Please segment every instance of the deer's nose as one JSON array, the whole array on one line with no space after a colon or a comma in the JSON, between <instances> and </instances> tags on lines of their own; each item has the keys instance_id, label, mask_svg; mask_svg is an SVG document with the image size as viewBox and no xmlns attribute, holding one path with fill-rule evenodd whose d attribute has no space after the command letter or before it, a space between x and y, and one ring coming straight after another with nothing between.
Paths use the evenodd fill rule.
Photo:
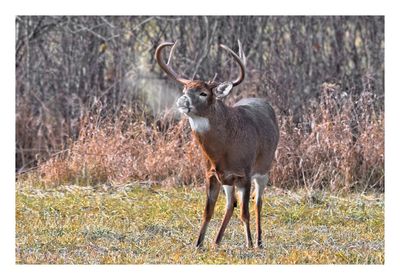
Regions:
<instances>
[{"instance_id":1,"label":"deer's nose","mask_svg":"<svg viewBox=\"0 0 400 280\"><path fill-rule=\"evenodd\" d=\"M177 102L177 106L180 107L190 107L190 101L188 97L184 95L182 96L179 98L178 98Z\"/></svg>"}]
</instances>

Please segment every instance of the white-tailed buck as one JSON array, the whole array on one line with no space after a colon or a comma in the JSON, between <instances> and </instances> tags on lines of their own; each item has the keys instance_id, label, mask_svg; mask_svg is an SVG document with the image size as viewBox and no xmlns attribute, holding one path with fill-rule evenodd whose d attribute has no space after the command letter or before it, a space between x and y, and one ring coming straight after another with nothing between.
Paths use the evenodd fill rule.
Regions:
<instances>
[{"instance_id":1,"label":"white-tailed buck","mask_svg":"<svg viewBox=\"0 0 400 280\"><path fill-rule=\"evenodd\" d=\"M250 98L242 99L231 107L224 104L223 99L231 92L232 88L240 84L245 76L245 68L239 56L226 46L219 45L231 54L239 66L240 73L236 80L219 83L185 79L179 76L163 59L162 50L166 47L174 46L174 43L165 42L159 45L155 54L157 62L166 74L183 85L183 94L177 101L177 106L180 112L187 116L194 136L202 151L207 163L207 184L206 188L207 199L196 247L202 246L208 224L213 214L215 205L222 185L226 196L226 207L225 214L215 241L216 246L220 243L227 225L232 215L236 202L235 187L239 195L240 205L240 218L243 223L248 247L253 247L250 229L249 203L252 179L255 183L255 206L257 247L262 247L261 221L262 195L268 179L267 175L272 163L279 138L279 130L274 110L264 99L256 98ZM171 59L173 47L169 58Z\"/></svg>"}]
</instances>

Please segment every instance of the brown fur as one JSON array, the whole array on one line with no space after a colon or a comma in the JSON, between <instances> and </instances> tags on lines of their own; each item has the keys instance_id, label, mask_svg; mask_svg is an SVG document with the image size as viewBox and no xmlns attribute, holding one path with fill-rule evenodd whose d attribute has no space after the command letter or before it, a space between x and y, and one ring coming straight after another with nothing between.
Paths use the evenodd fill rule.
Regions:
<instances>
[{"instance_id":1,"label":"brown fur","mask_svg":"<svg viewBox=\"0 0 400 280\"><path fill-rule=\"evenodd\" d=\"M241 218L245 226L245 232L247 239L247 246L252 246L249 224L249 213L248 206L252 176L256 174L266 174L270 169L279 138L279 131L275 115L271 106L264 99L243 99L232 107L226 106L222 101L217 99L214 93L201 82L195 81L185 86L184 93L194 100L199 92L208 91L207 106L195 112L199 116L206 117L209 122L209 130L200 133L193 130L194 138L201 148L204 156L207 161L207 175L208 180L207 191L207 203L203 216L203 220L196 246L201 247L208 223L212 216L219 190L221 185L234 185L244 193L244 198L241 202ZM214 243L219 244L233 211L233 205L229 205ZM256 204L257 244L261 248L261 227L260 223L261 199Z\"/></svg>"},{"instance_id":2,"label":"brown fur","mask_svg":"<svg viewBox=\"0 0 400 280\"><path fill-rule=\"evenodd\" d=\"M240 106L229 107L220 101L215 100L208 113L208 117L210 124L210 130L206 132L200 133L193 132L195 138L208 162L209 173L216 173L220 182L227 185L230 177L234 176L238 177L251 176L255 174L265 174L270 168L279 137L278 128L274 112L270 106L265 102L267 113L271 118L262 120L259 118L252 118L248 113L252 106Z\"/></svg>"},{"instance_id":3,"label":"brown fur","mask_svg":"<svg viewBox=\"0 0 400 280\"><path fill-rule=\"evenodd\" d=\"M194 136L201 149L207 161L207 199L196 247L200 247L203 242L208 224L213 214L216 201L218 197L221 185L229 185L228 189L226 211L214 244L219 244L229 221L232 215L235 202L234 195L234 188L236 187L241 196L240 211L240 217L243 223L248 247L252 246L250 227L249 201L252 175L265 175L270 169L279 138L278 124L273 109L265 100L252 98L241 100L232 107L226 106L221 100L230 93L233 87L239 85L243 80L245 76L244 66L239 56L226 46L220 46L229 52L240 66L240 74L233 82L215 83L208 83L198 80L192 81L181 78L163 61L161 52L164 47L175 45L171 43L163 43L156 49L156 59L162 69L172 78L184 85L183 94L177 101L177 105L180 111L188 116L193 130ZM256 200L257 246L261 247L261 210L262 200L261 195Z\"/></svg>"}]
</instances>

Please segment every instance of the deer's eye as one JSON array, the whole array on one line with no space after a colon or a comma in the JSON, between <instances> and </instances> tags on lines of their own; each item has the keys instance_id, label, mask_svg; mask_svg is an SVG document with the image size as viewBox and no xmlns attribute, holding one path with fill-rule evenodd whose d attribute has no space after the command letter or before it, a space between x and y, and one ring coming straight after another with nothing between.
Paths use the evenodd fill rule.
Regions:
<instances>
[{"instance_id":1,"label":"deer's eye","mask_svg":"<svg viewBox=\"0 0 400 280\"><path fill-rule=\"evenodd\" d=\"M202 92L201 91L200 96L206 97L208 95L206 93Z\"/></svg>"}]
</instances>

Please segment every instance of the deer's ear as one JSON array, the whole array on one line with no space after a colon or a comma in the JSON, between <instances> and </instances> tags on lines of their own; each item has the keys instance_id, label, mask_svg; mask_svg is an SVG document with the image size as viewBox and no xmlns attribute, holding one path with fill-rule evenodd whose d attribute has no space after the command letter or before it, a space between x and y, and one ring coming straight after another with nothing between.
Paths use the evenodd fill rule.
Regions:
<instances>
[{"instance_id":1,"label":"deer's ear","mask_svg":"<svg viewBox=\"0 0 400 280\"><path fill-rule=\"evenodd\" d=\"M215 92L214 92L217 99L222 99L228 95L231 91L233 87L233 83L228 81L229 82L224 82L220 84L216 87Z\"/></svg>"}]
</instances>

